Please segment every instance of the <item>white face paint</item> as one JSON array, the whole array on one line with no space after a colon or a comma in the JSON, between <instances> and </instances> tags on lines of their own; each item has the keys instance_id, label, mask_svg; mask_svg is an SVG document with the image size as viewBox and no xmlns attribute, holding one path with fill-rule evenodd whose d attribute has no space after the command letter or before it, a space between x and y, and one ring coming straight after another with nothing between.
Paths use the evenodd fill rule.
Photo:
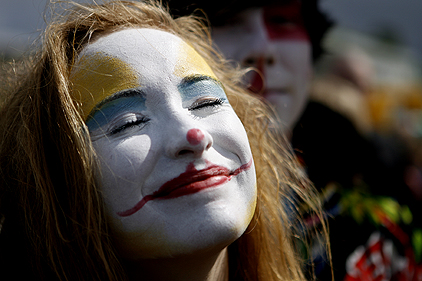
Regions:
<instances>
[{"instance_id":1,"label":"white face paint","mask_svg":"<svg viewBox=\"0 0 422 281\"><path fill-rule=\"evenodd\" d=\"M308 97L308 88L311 76L312 63L311 56L311 45L300 15L300 2L293 1L289 4L250 9L240 13L229 23L220 27L213 27L213 38L216 44L227 58L240 62L244 66L252 66L257 68L263 77L250 77L253 91L261 93L275 108L285 126L292 128L300 116Z\"/></svg>"},{"instance_id":2,"label":"white face paint","mask_svg":"<svg viewBox=\"0 0 422 281\"><path fill-rule=\"evenodd\" d=\"M180 256L218 248L222 249L240 236L245 230L253 216L256 199L256 186L255 171L247 136L243 126L228 101L222 86L204 60L187 44L179 38L169 33L152 29L126 29L102 37L85 48L73 71L74 98L86 103L82 106L94 147L100 162L101 175L99 179L116 244L122 256L131 260Z\"/></svg>"}]
</instances>

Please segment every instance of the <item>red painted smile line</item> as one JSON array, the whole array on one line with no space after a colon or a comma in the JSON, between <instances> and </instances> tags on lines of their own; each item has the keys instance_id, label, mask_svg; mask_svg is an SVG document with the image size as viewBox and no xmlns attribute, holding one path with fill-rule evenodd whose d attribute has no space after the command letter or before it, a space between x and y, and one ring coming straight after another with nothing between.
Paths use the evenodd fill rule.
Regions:
<instances>
[{"instance_id":1,"label":"red painted smile line","mask_svg":"<svg viewBox=\"0 0 422 281\"><path fill-rule=\"evenodd\" d=\"M156 199L170 199L195 193L205 189L217 186L225 183L231 180L232 177L237 175L242 172L248 170L252 165L252 158L248 163L244 164L235 170L231 171L224 167L216 165L211 165L204 169L199 171L195 168L193 163L189 164L185 172L181 174L177 177L165 183L156 191L149 195L144 196L134 207L125 211L117 212L119 216L124 217L129 216L140 210L147 202Z\"/></svg>"}]
</instances>

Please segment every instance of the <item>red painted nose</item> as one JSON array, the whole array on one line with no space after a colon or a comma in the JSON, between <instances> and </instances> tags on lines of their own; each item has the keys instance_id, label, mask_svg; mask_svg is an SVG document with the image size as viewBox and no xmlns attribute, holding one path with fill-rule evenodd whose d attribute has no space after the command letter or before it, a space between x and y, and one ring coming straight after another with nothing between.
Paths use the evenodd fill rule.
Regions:
<instances>
[{"instance_id":1,"label":"red painted nose","mask_svg":"<svg viewBox=\"0 0 422 281\"><path fill-rule=\"evenodd\" d=\"M190 129L187 133L186 137L188 142L192 145L198 145L204 139L204 135L202 131L198 129L194 128L195 129Z\"/></svg>"}]
</instances>

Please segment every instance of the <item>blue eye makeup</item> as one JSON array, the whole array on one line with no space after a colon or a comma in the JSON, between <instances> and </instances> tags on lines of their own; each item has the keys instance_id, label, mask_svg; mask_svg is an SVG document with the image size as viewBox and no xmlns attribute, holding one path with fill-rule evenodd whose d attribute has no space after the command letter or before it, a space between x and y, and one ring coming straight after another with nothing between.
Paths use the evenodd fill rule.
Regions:
<instances>
[{"instance_id":1,"label":"blue eye makeup","mask_svg":"<svg viewBox=\"0 0 422 281\"><path fill-rule=\"evenodd\" d=\"M117 116L126 112L131 112L139 113L146 110L145 97L136 90L129 90L124 92L118 93L110 97L99 104L91 113L88 117L86 124L91 132L108 124ZM146 120L142 117L137 117L134 121L133 117L126 122L133 125ZM126 123L119 125L115 125L122 131ZM115 128L110 132L117 132Z\"/></svg>"},{"instance_id":2,"label":"blue eye makeup","mask_svg":"<svg viewBox=\"0 0 422 281\"><path fill-rule=\"evenodd\" d=\"M107 98L95 107L88 117L86 123L90 132L93 132L102 127L105 133L110 136L118 134L130 128L141 126L151 120L142 113L147 110L146 103L146 94L140 89L129 89L117 93ZM220 82L208 76L199 75L184 78L178 86L178 90L181 97L183 106L198 116L206 116L213 113L215 109L224 104L228 104L228 99Z\"/></svg>"},{"instance_id":3,"label":"blue eye makeup","mask_svg":"<svg viewBox=\"0 0 422 281\"><path fill-rule=\"evenodd\" d=\"M211 77L199 75L188 77L183 79L182 83L177 87L181 95L183 103L191 101L193 102L188 106L189 110L197 110L206 107L211 107L220 105L228 102L228 100L221 83Z\"/></svg>"}]
</instances>

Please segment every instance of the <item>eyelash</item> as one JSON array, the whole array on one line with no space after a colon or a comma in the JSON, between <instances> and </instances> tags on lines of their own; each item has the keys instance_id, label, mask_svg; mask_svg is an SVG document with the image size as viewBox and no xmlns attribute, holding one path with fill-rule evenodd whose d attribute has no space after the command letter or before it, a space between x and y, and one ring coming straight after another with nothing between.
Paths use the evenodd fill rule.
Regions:
<instances>
[{"instance_id":1,"label":"eyelash","mask_svg":"<svg viewBox=\"0 0 422 281\"><path fill-rule=\"evenodd\" d=\"M223 99L217 98L219 99L209 99L200 101L195 103L190 107L189 108L190 111L199 110L206 107L217 107L224 103ZM131 120L120 126L111 130L109 134L110 135L114 135L119 133L123 131L128 128L140 125L149 121L149 119L145 117L143 117L136 120Z\"/></svg>"},{"instance_id":2,"label":"eyelash","mask_svg":"<svg viewBox=\"0 0 422 281\"><path fill-rule=\"evenodd\" d=\"M132 127L137 126L141 124L145 123L149 121L149 119L145 117L143 117L136 120L133 120L129 121L124 124L123 125L111 130L112 131L108 134L110 135L114 135L117 134L126 129Z\"/></svg>"},{"instance_id":3,"label":"eyelash","mask_svg":"<svg viewBox=\"0 0 422 281\"><path fill-rule=\"evenodd\" d=\"M190 107L189 108L190 111L198 110L207 107L217 107L223 104L225 102L221 99L219 98L217 99L211 99L203 100L196 102Z\"/></svg>"}]
</instances>

